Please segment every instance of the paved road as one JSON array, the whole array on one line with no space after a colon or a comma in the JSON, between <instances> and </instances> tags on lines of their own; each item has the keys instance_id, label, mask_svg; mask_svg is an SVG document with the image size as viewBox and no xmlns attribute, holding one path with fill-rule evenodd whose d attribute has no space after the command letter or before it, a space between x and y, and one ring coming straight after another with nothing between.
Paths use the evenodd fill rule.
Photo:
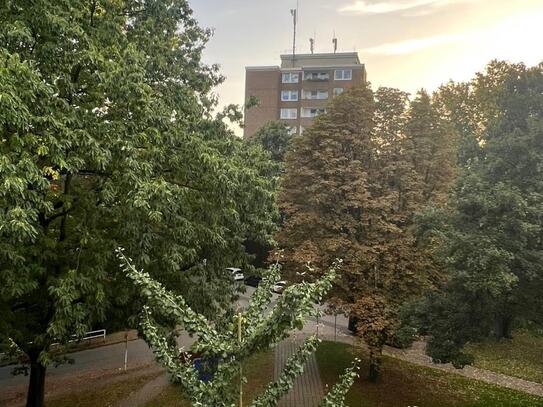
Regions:
<instances>
[{"instance_id":1,"label":"paved road","mask_svg":"<svg viewBox=\"0 0 543 407\"><path fill-rule=\"evenodd\" d=\"M51 380L58 377L79 375L91 371L99 369L122 369L124 364L124 357L125 343L111 345L77 352L70 355L76 363L62 365L57 368L50 367L47 372L47 379ZM143 340L128 341L128 368L147 364L153 361L153 353ZM319 326L314 318L310 318L304 328L303 332L309 335L318 331L325 336L334 337L334 316L326 316L319 319ZM29 377L20 375L16 376L11 375L14 366L0 367L0 389L27 384ZM247 286L247 291L240 296L239 304L243 309L248 305L250 297L255 289ZM337 316L338 335L346 335L347 319L342 316ZM179 337L179 345L187 347L194 341L186 335ZM272 304L276 302L279 296L273 293Z\"/></svg>"},{"instance_id":2,"label":"paved road","mask_svg":"<svg viewBox=\"0 0 543 407\"><path fill-rule=\"evenodd\" d=\"M52 367L48 368L47 375L48 380L57 377L78 375L90 371L100 369L104 370L115 369L122 369L124 365L125 343L111 345L77 352L70 355L74 360L75 364L65 364L56 368ZM128 342L128 368L148 364L154 360L153 352L143 340L139 339ZM11 372L14 366L0 367L0 389L17 385L27 384L29 377L21 375L13 376ZM179 339L180 346L189 346L194 340L186 335L182 335Z\"/></svg>"}]
</instances>

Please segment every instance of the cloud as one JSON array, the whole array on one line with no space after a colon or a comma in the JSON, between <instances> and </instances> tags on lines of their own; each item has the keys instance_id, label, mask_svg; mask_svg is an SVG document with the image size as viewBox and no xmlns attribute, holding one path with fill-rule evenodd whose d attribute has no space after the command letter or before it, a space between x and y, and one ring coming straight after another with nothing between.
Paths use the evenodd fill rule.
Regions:
<instances>
[{"instance_id":1,"label":"cloud","mask_svg":"<svg viewBox=\"0 0 543 407\"><path fill-rule=\"evenodd\" d=\"M388 1L379 1L375 2L363 1L356 1L352 4L343 7L338 10L341 13L370 14L384 14L421 8L427 11L427 15L432 11L428 11L438 7L456 3L472 1L474 0L393 0ZM426 13L423 11L419 11L419 13Z\"/></svg>"},{"instance_id":2,"label":"cloud","mask_svg":"<svg viewBox=\"0 0 543 407\"><path fill-rule=\"evenodd\" d=\"M403 55L408 54L428 48L458 42L466 39L466 36L462 34L458 34L454 35L445 35L400 41L399 42L387 43L374 47L364 49L361 51L367 53L391 56L394 55Z\"/></svg>"}]
</instances>

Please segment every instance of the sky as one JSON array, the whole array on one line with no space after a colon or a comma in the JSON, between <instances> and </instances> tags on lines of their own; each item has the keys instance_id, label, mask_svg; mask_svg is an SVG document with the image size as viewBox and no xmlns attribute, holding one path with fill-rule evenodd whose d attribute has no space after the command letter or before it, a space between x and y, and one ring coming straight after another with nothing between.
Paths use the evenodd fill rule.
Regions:
<instances>
[{"instance_id":1,"label":"sky","mask_svg":"<svg viewBox=\"0 0 543 407\"><path fill-rule=\"evenodd\" d=\"M298 18L297 53L309 53L309 38L316 38L315 52L332 52L332 39L335 34L338 39L338 51L357 52L366 69L373 88L381 86L395 87L413 93L422 88L432 91L448 80L460 81L469 79L492 59L502 59L534 65L543 61L543 0L298 0L299 6ZM201 26L214 29L214 35L203 54L205 62L219 64L226 80L217 90L221 106L233 103L244 104L245 66L280 65L279 54L292 52L292 20L290 9L296 7L296 0L191 0L194 13Z\"/></svg>"}]
</instances>

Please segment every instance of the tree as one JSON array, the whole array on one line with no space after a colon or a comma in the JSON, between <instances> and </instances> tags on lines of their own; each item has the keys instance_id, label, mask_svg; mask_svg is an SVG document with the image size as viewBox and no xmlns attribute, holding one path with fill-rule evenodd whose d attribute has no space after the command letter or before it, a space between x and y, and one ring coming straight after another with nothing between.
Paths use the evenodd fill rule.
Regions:
<instances>
[{"instance_id":1,"label":"tree","mask_svg":"<svg viewBox=\"0 0 543 407\"><path fill-rule=\"evenodd\" d=\"M380 320L387 327L392 326L396 311L402 302L418 293L431 282L423 254L417 250L415 238L408 230L413 213L407 210L407 190L410 197L417 195L410 171L406 177L404 169L412 166L400 144L406 140L404 130L406 102L406 94L392 89L380 89L376 95L366 86L345 93L333 100L326 114L319 116L314 125L294 140L286 159L286 170L278 203L286 215L286 221L277 238L280 247L284 248L283 260L288 270L302 272L308 262L317 276L327 262L336 257L344 258L344 266L331 294L344 302L353 310L361 310L368 315L359 315L358 330L363 337L370 338L365 333L374 332L371 321ZM372 341L371 345L377 349L372 354L370 375L373 380L379 371L379 359L384 341ZM356 306L366 298L374 298L376 303L387 305L372 308Z\"/></svg>"},{"instance_id":2,"label":"tree","mask_svg":"<svg viewBox=\"0 0 543 407\"><path fill-rule=\"evenodd\" d=\"M248 309L233 316L224 324L225 330L221 331L203 316L193 311L182 296L177 296L167 291L147 273L137 270L121 249L117 251L123 269L137 286L145 300L142 316L141 328L146 341L154 350L157 360L165 366L175 382L179 384L183 392L194 405L233 406L237 403L243 407L242 384L244 380L241 363L254 353L265 350L287 336L289 331L303 326L304 318L314 313L314 302L319 302L330 287L341 262L336 263L322 279L314 283L305 283L288 287L274 306L269 311L272 285L280 278L280 269L278 265L273 266L253 295ZM250 404L255 407L275 406L279 400L292 387L294 380L303 370L303 365L316 349L319 340L313 335L302 345L286 363L277 381L268 384L264 392ZM200 380L191 360L183 355L175 340L179 326L198 338L192 349L205 360L212 361L211 378L207 382ZM322 401L322 406L341 406L346 393L356 376L356 362ZM239 384L239 393L236 384L236 378Z\"/></svg>"},{"instance_id":3,"label":"tree","mask_svg":"<svg viewBox=\"0 0 543 407\"><path fill-rule=\"evenodd\" d=\"M272 160L279 163L283 163L292 138L292 134L288 126L284 122L276 121L272 121L259 128L255 134L249 138L248 143L259 145L271 155Z\"/></svg>"},{"instance_id":4,"label":"tree","mask_svg":"<svg viewBox=\"0 0 543 407\"><path fill-rule=\"evenodd\" d=\"M270 171L269 161L260 150L247 146L210 114L214 101L209 91L222 80L215 67L202 64L200 55L211 32L199 27L186 0L120 1L4 1L0 8L0 247L0 340L11 338L30 360L30 382L27 406L42 406L45 369L53 356L49 351L51 343L79 336L101 320L125 321L140 304L132 300L134 291L117 269L113 249L121 244L137 255L136 260L172 291L183 293L194 308L210 316L230 304L230 283L223 267L249 261L243 243L247 239L270 240L275 214L273 185L265 175Z\"/></svg>"},{"instance_id":5,"label":"tree","mask_svg":"<svg viewBox=\"0 0 543 407\"><path fill-rule=\"evenodd\" d=\"M380 373L382 350L385 344L391 339L394 329L394 318L390 314L390 310L386 299L378 294L374 294L359 299L352 307L352 314L357 318L357 333L363 340L369 349L370 355L370 364L368 376L371 382L376 382Z\"/></svg>"},{"instance_id":6,"label":"tree","mask_svg":"<svg viewBox=\"0 0 543 407\"><path fill-rule=\"evenodd\" d=\"M508 338L516 321L529 321L541 325L541 302L533 301L536 292L542 288L543 274L541 267L543 256L541 215L543 208L543 187L540 164L543 157L542 143L543 95L542 65L529 69L519 65L509 70L507 64L492 63L501 68L496 81L496 69L489 69L486 74L477 74L477 81L498 87L495 91L483 93L485 100L490 100L496 118L488 123L482 137L484 141L480 159L472 160L463 170L456 186L448 213L425 213L420 220L421 229L440 244L439 257L447 269L449 277L440 296L432 295L427 302L428 321L426 328L431 336L428 350L433 357L444 362L451 361L460 366L471 360L462 350L465 343L490 337Z\"/></svg>"}]
</instances>

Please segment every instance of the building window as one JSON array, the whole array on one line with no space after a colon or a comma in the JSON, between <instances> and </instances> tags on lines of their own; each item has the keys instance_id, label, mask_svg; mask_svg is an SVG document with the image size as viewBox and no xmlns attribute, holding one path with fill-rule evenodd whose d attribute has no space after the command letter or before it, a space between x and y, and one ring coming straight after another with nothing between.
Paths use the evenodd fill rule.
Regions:
<instances>
[{"instance_id":1,"label":"building window","mask_svg":"<svg viewBox=\"0 0 543 407\"><path fill-rule=\"evenodd\" d=\"M328 91L324 90L306 90L308 91L303 91L302 94L304 99L315 100L323 100L328 99Z\"/></svg>"},{"instance_id":2,"label":"building window","mask_svg":"<svg viewBox=\"0 0 543 407\"><path fill-rule=\"evenodd\" d=\"M309 81L325 81L329 80L329 73L327 72L305 72L304 75L304 80Z\"/></svg>"},{"instance_id":3,"label":"building window","mask_svg":"<svg viewBox=\"0 0 543 407\"><path fill-rule=\"evenodd\" d=\"M280 118L283 119L297 119L297 109L289 108L282 108L280 111Z\"/></svg>"},{"instance_id":4,"label":"building window","mask_svg":"<svg viewBox=\"0 0 543 407\"><path fill-rule=\"evenodd\" d=\"M298 83L299 81L299 73L283 73L282 76L282 83Z\"/></svg>"},{"instance_id":5,"label":"building window","mask_svg":"<svg viewBox=\"0 0 543 407\"><path fill-rule=\"evenodd\" d=\"M335 80L352 80L352 70L348 69L342 69L340 70L335 70L334 77Z\"/></svg>"},{"instance_id":6,"label":"building window","mask_svg":"<svg viewBox=\"0 0 543 407\"><path fill-rule=\"evenodd\" d=\"M281 93L281 100L284 101L298 101L298 91L296 90L283 90Z\"/></svg>"},{"instance_id":7,"label":"building window","mask_svg":"<svg viewBox=\"0 0 543 407\"><path fill-rule=\"evenodd\" d=\"M334 96L338 96L344 92L344 89L342 88L334 88L333 92Z\"/></svg>"},{"instance_id":8,"label":"building window","mask_svg":"<svg viewBox=\"0 0 543 407\"><path fill-rule=\"evenodd\" d=\"M326 112L326 108L302 108L301 111L301 117L308 118L312 118L317 116Z\"/></svg>"}]
</instances>

